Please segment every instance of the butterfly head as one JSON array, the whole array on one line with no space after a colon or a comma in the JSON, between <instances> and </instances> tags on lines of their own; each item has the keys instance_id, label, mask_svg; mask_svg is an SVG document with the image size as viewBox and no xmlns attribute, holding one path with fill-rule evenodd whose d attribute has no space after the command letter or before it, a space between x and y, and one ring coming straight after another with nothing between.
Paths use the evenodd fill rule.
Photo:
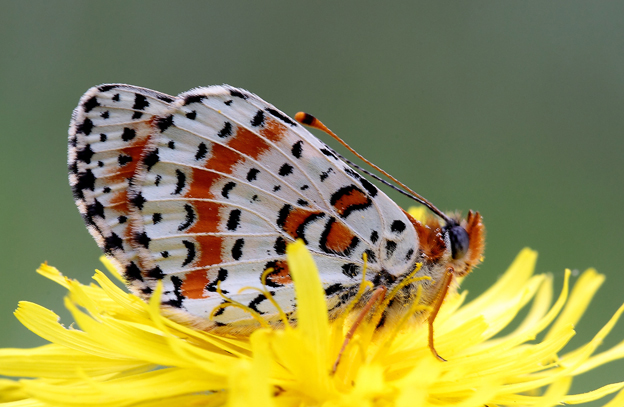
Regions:
<instances>
[{"instance_id":1,"label":"butterfly head","mask_svg":"<svg viewBox=\"0 0 624 407\"><path fill-rule=\"evenodd\" d=\"M426 262L440 266L446 265L452 267L454 276L461 277L467 275L476 266L480 263L483 254L485 237L485 228L483 224L481 215L477 212L470 211L464 219L458 214L447 216L442 225L438 217L430 216L422 223L410 217L418 234L420 248L423 258Z\"/></svg>"},{"instance_id":2,"label":"butterfly head","mask_svg":"<svg viewBox=\"0 0 624 407\"><path fill-rule=\"evenodd\" d=\"M467 275L474 267L480 263L484 249L485 231L481 216L478 212L469 211L467 217L463 219L458 215L451 217L441 229L443 234L447 252L450 252L450 262L456 276L461 277Z\"/></svg>"}]
</instances>

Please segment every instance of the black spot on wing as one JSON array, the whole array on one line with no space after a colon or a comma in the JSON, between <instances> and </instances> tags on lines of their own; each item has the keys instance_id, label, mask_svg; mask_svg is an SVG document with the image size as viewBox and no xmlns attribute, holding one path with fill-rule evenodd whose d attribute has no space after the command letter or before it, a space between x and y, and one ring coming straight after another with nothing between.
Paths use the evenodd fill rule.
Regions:
<instances>
[{"instance_id":1,"label":"black spot on wing","mask_svg":"<svg viewBox=\"0 0 624 407\"><path fill-rule=\"evenodd\" d=\"M261 311L256 307L259 305L268 298L263 294L258 294L250 303L249 301L248 307L256 312L261 315L267 313L262 311Z\"/></svg>"},{"instance_id":2,"label":"black spot on wing","mask_svg":"<svg viewBox=\"0 0 624 407\"><path fill-rule=\"evenodd\" d=\"M68 171L73 174L77 174L78 172L78 166L76 161L72 161L69 165L68 167Z\"/></svg>"},{"instance_id":3,"label":"black spot on wing","mask_svg":"<svg viewBox=\"0 0 624 407\"><path fill-rule=\"evenodd\" d=\"M227 182L229 183L225 184L221 191L221 195L225 198L229 198L229 193L236 185L236 183L234 182Z\"/></svg>"},{"instance_id":4,"label":"black spot on wing","mask_svg":"<svg viewBox=\"0 0 624 407\"><path fill-rule=\"evenodd\" d=\"M107 135L103 133L101 133L100 136L100 141L103 142L107 141Z\"/></svg>"},{"instance_id":5,"label":"black spot on wing","mask_svg":"<svg viewBox=\"0 0 624 407\"><path fill-rule=\"evenodd\" d=\"M105 111L101 113L100 117L104 119L108 119L110 114L109 111Z\"/></svg>"},{"instance_id":6,"label":"black spot on wing","mask_svg":"<svg viewBox=\"0 0 624 407\"><path fill-rule=\"evenodd\" d=\"M190 227L194 222L196 218L196 215L192 205L188 203L184 205L185 217L185 218L184 222L179 225L178 230L178 231L182 231Z\"/></svg>"},{"instance_id":7,"label":"black spot on wing","mask_svg":"<svg viewBox=\"0 0 624 407\"><path fill-rule=\"evenodd\" d=\"M186 240L181 241L187 250L187 255L185 259L182 264L182 268L188 265L194 260L196 256L196 252L195 245L193 242Z\"/></svg>"},{"instance_id":8,"label":"black spot on wing","mask_svg":"<svg viewBox=\"0 0 624 407\"><path fill-rule=\"evenodd\" d=\"M171 194L175 195L179 195L182 191L186 185L186 174L182 171L178 169L176 169L176 180L177 178L176 184L176 188L174 192Z\"/></svg>"},{"instance_id":9,"label":"black spot on wing","mask_svg":"<svg viewBox=\"0 0 624 407\"><path fill-rule=\"evenodd\" d=\"M143 115L143 113L139 111L135 111L132 115L131 119L132 118L134 120L140 119Z\"/></svg>"},{"instance_id":10,"label":"black spot on wing","mask_svg":"<svg viewBox=\"0 0 624 407\"><path fill-rule=\"evenodd\" d=\"M264 113L262 110L258 110L257 112L251 121L251 125L254 127L262 126L264 125L265 117Z\"/></svg>"},{"instance_id":11,"label":"black spot on wing","mask_svg":"<svg viewBox=\"0 0 624 407\"><path fill-rule=\"evenodd\" d=\"M122 215L120 215L117 219L119 224L123 224L127 222L127 217Z\"/></svg>"},{"instance_id":12,"label":"black spot on wing","mask_svg":"<svg viewBox=\"0 0 624 407\"><path fill-rule=\"evenodd\" d=\"M281 176L286 176L292 174L293 170L293 166L287 163L284 163L280 168L278 174Z\"/></svg>"},{"instance_id":13,"label":"black spot on wing","mask_svg":"<svg viewBox=\"0 0 624 407\"><path fill-rule=\"evenodd\" d=\"M370 249L368 249L363 252L366 253L367 257L367 262L372 263L376 263L377 261L377 259L375 253Z\"/></svg>"},{"instance_id":14,"label":"black spot on wing","mask_svg":"<svg viewBox=\"0 0 624 407\"><path fill-rule=\"evenodd\" d=\"M240 224L241 209L235 209L230 212L227 223L227 229L231 231L233 231L237 229Z\"/></svg>"},{"instance_id":15,"label":"black spot on wing","mask_svg":"<svg viewBox=\"0 0 624 407\"><path fill-rule=\"evenodd\" d=\"M107 92L118 87L118 85L101 85L100 87L99 85L97 89L101 92Z\"/></svg>"},{"instance_id":16,"label":"black spot on wing","mask_svg":"<svg viewBox=\"0 0 624 407\"><path fill-rule=\"evenodd\" d=\"M120 100L120 94L118 93L116 94L112 97L113 102L114 101L115 102L119 102Z\"/></svg>"},{"instance_id":17,"label":"black spot on wing","mask_svg":"<svg viewBox=\"0 0 624 407\"><path fill-rule=\"evenodd\" d=\"M242 250L245 242L244 238L240 238L235 241L235 242L232 248L231 255L232 253L232 258L235 260L240 260L243 254Z\"/></svg>"},{"instance_id":18,"label":"black spot on wing","mask_svg":"<svg viewBox=\"0 0 624 407\"><path fill-rule=\"evenodd\" d=\"M136 132L134 129L130 128L124 128L122 133L121 138L123 141L128 142L135 138L136 136Z\"/></svg>"},{"instance_id":19,"label":"black spot on wing","mask_svg":"<svg viewBox=\"0 0 624 407\"><path fill-rule=\"evenodd\" d=\"M241 92L237 90L231 89L230 90L230 94L231 96L240 98L245 100L246 98L247 100L248 96Z\"/></svg>"},{"instance_id":20,"label":"black spot on wing","mask_svg":"<svg viewBox=\"0 0 624 407\"><path fill-rule=\"evenodd\" d=\"M302 155L302 146L303 142L304 141L300 140L298 141L292 145L291 152L294 157L298 159L300 159Z\"/></svg>"},{"instance_id":21,"label":"black spot on wing","mask_svg":"<svg viewBox=\"0 0 624 407\"><path fill-rule=\"evenodd\" d=\"M128 281L143 281L143 278L140 270L136 264L134 262L130 262L125 268L124 273L124 278Z\"/></svg>"},{"instance_id":22,"label":"black spot on wing","mask_svg":"<svg viewBox=\"0 0 624 407\"><path fill-rule=\"evenodd\" d=\"M157 97L158 99L167 103L170 103L174 102L174 99L168 96L162 95L157 95Z\"/></svg>"},{"instance_id":23,"label":"black spot on wing","mask_svg":"<svg viewBox=\"0 0 624 407\"><path fill-rule=\"evenodd\" d=\"M379 236L378 232L374 230L374 231L371 232L370 239L373 244L377 242L379 238Z\"/></svg>"},{"instance_id":24,"label":"black spot on wing","mask_svg":"<svg viewBox=\"0 0 624 407\"><path fill-rule=\"evenodd\" d=\"M155 149L150 151L146 154L144 159L143 162L145 166L147 171L149 172L154 165L159 161L159 152L158 148Z\"/></svg>"},{"instance_id":25,"label":"black spot on wing","mask_svg":"<svg viewBox=\"0 0 624 407\"><path fill-rule=\"evenodd\" d=\"M281 256L285 254L286 250L286 243L285 239L281 236L279 236L276 240L274 246L275 252L279 255Z\"/></svg>"},{"instance_id":26,"label":"black spot on wing","mask_svg":"<svg viewBox=\"0 0 624 407\"><path fill-rule=\"evenodd\" d=\"M195 103L199 103L203 100L207 98L206 96L202 95L187 95L184 99L183 105L186 106Z\"/></svg>"},{"instance_id":27,"label":"black spot on wing","mask_svg":"<svg viewBox=\"0 0 624 407\"><path fill-rule=\"evenodd\" d=\"M333 168L329 167L327 171L321 173L320 177L320 181L323 182L328 178L331 172L333 172Z\"/></svg>"},{"instance_id":28,"label":"black spot on wing","mask_svg":"<svg viewBox=\"0 0 624 407\"><path fill-rule=\"evenodd\" d=\"M91 204L87 205L86 212L86 216L90 218L97 217L102 218L100 219L105 219L104 206L96 199L95 198Z\"/></svg>"},{"instance_id":29,"label":"black spot on wing","mask_svg":"<svg viewBox=\"0 0 624 407\"><path fill-rule=\"evenodd\" d=\"M219 132L217 135L219 138L226 138L232 135L232 124L229 122L225 122L224 126Z\"/></svg>"},{"instance_id":30,"label":"black spot on wing","mask_svg":"<svg viewBox=\"0 0 624 407\"><path fill-rule=\"evenodd\" d=\"M194 159L198 161L206 157L207 152L207 147L205 143L201 142L198 146L198 148Z\"/></svg>"},{"instance_id":31,"label":"black spot on wing","mask_svg":"<svg viewBox=\"0 0 624 407\"><path fill-rule=\"evenodd\" d=\"M183 283L182 279L176 276L171 276L171 281L174 287L173 291L175 298L173 299L169 299L162 304L170 306L177 308L182 308L184 297L182 294L181 289Z\"/></svg>"},{"instance_id":32,"label":"black spot on wing","mask_svg":"<svg viewBox=\"0 0 624 407\"><path fill-rule=\"evenodd\" d=\"M131 156L124 154L119 154L118 159L118 164L121 168L122 167L133 161L133 159Z\"/></svg>"},{"instance_id":33,"label":"black spot on wing","mask_svg":"<svg viewBox=\"0 0 624 407\"><path fill-rule=\"evenodd\" d=\"M142 246L147 249L149 248L149 243L150 245L151 240L145 232L141 232L134 235L134 242Z\"/></svg>"},{"instance_id":34,"label":"black spot on wing","mask_svg":"<svg viewBox=\"0 0 624 407\"><path fill-rule=\"evenodd\" d=\"M394 220L391 225L391 231L398 234L402 233L405 229L406 227L405 223L399 220Z\"/></svg>"},{"instance_id":35,"label":"black spot on wing","mask_svg":"<svg viewBox=\"0 0 624 407\"><path fill-rule=\"evenodd\" d=\"M354 278L358 276L359 272L359 266L353 263L347 263L342 266L342 273L346 276L350 278Z\"/></svg>"},{"instance_id":36,"label":"black spot on wing","mask_svg":"<svg viewBox=\"0 0 624 407\"><path fill-rule=\"evenodd\" d=\"M333 295L344 290L343 284L337 283L330 286L325 289L325 295L328 297Z\"/></svg>"},{"instance_id":37,"label":"black spot on wing","mask_svg":"<svg viewBox=\"0 0 624 407\"><path fill-rule=\"evenodd\" d=\"M362 177L360 180L361 185L365 188L372 197L374 197L377 195L378 191L376 187L371 183L369 181Z\"/></svg>"},{"instance_id":38,"label":"black spot on wing","mask_svg":"<svg viewBox=\"0 0 624 407\"><path fill-rule=\"evenodd\" d=\"M132 109L139 110L143 110L147 107L149 106L149 102L145 96L139 93L135 94L135 100Z\"/></svg>"},{"instance_id":39,"label":"black spot on wing","mask_svg":"<svg viewBox=\"0 0 624 407\"><path fill-rule=\"evenodd\" d=\"M214 318L215 317L222 315L225 311L225 308L227 307L222 307L220 308L212 314ZM217 326L225 326L225 324L217 321L213 321L215 322ZM222 304L227 304L228 302L227 300L223 300ZM223 293L227 293L227 291L223 290L222 291Z\"/></svg>"},{"instance_id":40,"label":"black spot on wing","mask_svg":"<svg viewBox=\"0 0 624 407\"><path fill-rule=\"evenodd\" d=\"M226 100L228 101L224 101L224 104L228 106L229 106L231 105L233 101L231 100Z\"/></svg>"},{"instance_id":41,"label":"black spot on wing","mask_svg":"<svg viewBox=\"0 0 624 407\"><path fill-rule=\"evenodd\" d=\"M112 254L114 250L123 250L123 242L121 238L116 234L113 231L109 236L105 237L104 242L104 251L108 254Z\"/></svg>"},{"instance_id":42,"label":"black spot on wing","mask_svg":"<svg viewBox=\"0 0 624 407\"><path fill-rule=\"evenodd\" d=\"M161 222L162 220L162 214L160 213L154 213L152 216L152 220L153 224L157 224Z\"/></svg>"},{"instance_id":43,"label":"black spot on wing","mask_svg":"<svg viewBox=\"0 0 624 407\"><path fill-rule=\"evenodd\" d=\"M94 191L96 178L90 169L85 170L87 171L77 174L77 182L74 188L75 192L78 193L81 197L85 197L82 195L82 191L87 190Z\"/></svg>"},{"instance_id":44,"label":"black spot on wing","mask_svg":"<svg viewBox=\"0 0 624 407\"><path fill-rule=\"evenodd\" d=\"M336 160L337 160L337 158L335 154L330 150L327 148L323 148L319 150L324 154L324 155L332 158Z\"/></svg>"},{"instance_id":45,"label":"black spot on wing","mask_svg":"<svg viewBox=\"0 0 624 407\"><path fill-rule=\"evenodd\" d=\"M165 131L174 124L173 121L173 115L167 115L169 116L161 117L156 117L154 122L159 129L161 133Z\"/></svg>"},{"instance_id":46,"label":"black spot on wing","mask_svg":"<svg viewBox=\"0 0 624 407\"><path fill-rule=\"evenodd\" d=\"M389 259L394 253L397 247L397 243L393 241L387 240L389 241L386 241L385 249L386 253L386 258Z\"/></svg>"},{"instance_id":47,"label":"black spot on wing","mask_svg":"<svg viewBox=\"0 0 624 407\"><path fill-rule=\"evenodd\" d=\"M208 283L205 288L207 292L217 292L217 286L218 282L222 282L226 280L228 276L228 272L226 268L221 268L218 270L218 274L216 279ZM229 293L226 290L221 291L225 294Z\"/></svg>"},{"instance_id":48,"label":"black spot on wing","mask_svg":"<svg viewBox=\"0 0 624 407\"><path fill-rule=\"evenodd\" d=\"M197 112L194 110L185 114L186 117L191 120L195 120L197 115Z\"/></svg>"},{"instance_id":49,"label":"black spot on wing","mask_svg":"<svg viewBox=\"0 0 624 407\"><path fill-rule=\"evenodd\" d=\"M290 204L285 204L280 210L278 213L278 217L276 222L277 226L278 226L283 229L285 225L286 220L290 212L293 208Z\"/></svg>"},{"instance_id":50,"label":"black spot on wing","mask_svg":"<svg viewBox=\"0 0 624 407\"><path fill-rule=\"evenodd\" d=\"M168 148L173 149L175 149L175 142L172 140L171 139L168 143Z\"/></svg>"},{"instance_id":51,"label":"black spot on wing","mask_svg":"<svg viewBox=\"0 0 624 407\"><path fill-rule=\"evenodd\" d=\"M140 192L136 195L136 196L131 199L132 204L140 210L142 210L146 200Z\"/></svg>"},{"instance_id":52,"label":"black spot on wing","mask_svg":"<svg viewBox=\"0 0 624 407\"><path fill-rule=\"evenodd\" d=\"M164 278L164 274L160 267L156 266L150 270L147 271L146 276L153 279L157 279L160 280Z\"/></svg>"},{"instance_id":53,"label":"black spot on wing","mask_svg":"<svg viewBox=\"0 0 624 407\"><path fill-rule=\"evenodd\" d=\"M91 112L90 111L94 108L100 106L100 105L95 96L94 96L90 98L85 102L83 104L83 108L85 113Z\"/></svg>"},{"instance_id":54,"label":"black spot on wing","mask_svg":"<svg viewBox=\"0 0 624 407\"><path fill-rule=\"evenodd\" d=\"M390 273L386 269L382 269L376 273L373 277L372 282L375 286L384 286L389 287L394 284L397 279L397 277Z\"/></svg>"},{"instance_id":55,"label":"black spot on wing","mask_svg":"<svg viewBox=\"0 0 624 407\"><path fill-rule=\"evenodd\" d=\"M414 249L409 249L406 255L405 260L407 261L411 259L414 253Z\"/></svg>"},{"instance_id":56,"label":"black spot on wing","mask_svg":"<svg viewBox=\"0 0 624 407\"><path fill-rule=\"evenodd\" d=\"M349 167L345 167L344 169L346 173L350 175L354 178L359 181L361 185L365 188L372 197L374 197L377 195L378 191L376 187L366 179Z\"/></svg>"},{"instance_id":57,"label":"black spot on wing","mask_svg":"<svg viewBox=\"0 0 624 407\"><path fill-rule=\"evenodd\" d=\"M77 151L76 155L76 159L85 163L89 164L91 161L91 159L95 153L93 151L90 144L88 144L82 149Z\"/></svg>"},{"instance_id":58,"label":"black spot on wing","mask_svg":"<svg viewBox=\"0 0 624 407\"><path fill-rule=\"evenodd\" d=\"M296 126L296 122L292 121L289 117L276 110L271 108L268 108L265 110L275 117L288 124L292 126Z\"/></svg>"},{"instance_id":59,"label":"black spot on wing","mask_svg":"<svg viewBox=\"0 0 624 407\"><path fill-rule=\"evenodd\" d=\"M91 132L94 126L92 121L88 118L86 118L81 124L77 125L76 129L76 133L79 134L84 134L88 136Z\"/></svg>"},{"instance_id":60,"label":"black spot on wing","mask_svg":"<svg viewBox=\"0 0 624 407\"><path fill-rule=\"evenodd\" d=\"M246 176L247 181L251 182L257 179L257 175L258 175L260 171L259 170L255 168L251 168L248 172Z\"/></svg>"}]
</instances>

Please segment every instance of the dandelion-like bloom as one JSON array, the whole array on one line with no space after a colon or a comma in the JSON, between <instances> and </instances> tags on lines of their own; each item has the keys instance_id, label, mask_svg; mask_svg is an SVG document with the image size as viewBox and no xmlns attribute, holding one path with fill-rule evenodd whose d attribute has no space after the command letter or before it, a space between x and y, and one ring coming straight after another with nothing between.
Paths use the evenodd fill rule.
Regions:
<instances>
[{"instance_id":1,"label":"dandelion-like bloom","mask_svg":"<svg viewBox=\"0 0 624 407\"><path fill-rule=\"evenodd\" d=\"M246 339L225 338L179 325L161 314L156 292L149 304L119 288L100 271L93 276L98 285L86 286L62 276L57 270L44 264L38 272L69 289L66 305L75 319L76 327L64 327L53 312L31 302L21 302L15 314L25 326L52 343L34 349L0 349L0 374L23 378L19 380L0 379L0 406L281 406L517 406L551 406L563 403L576 404L594 400L622 390L624 383L611 384L588 393L567 395L573 377L610 361L624 357L624 343L596 355L595 351L624 310L622 306L590 342L572 352L560 353L574 333L574 327L604 278L591 269L582 274L569 294L568 285L569 271L558 299L552 305L553 283L549 275L533 275L536 253L525 248L504 275L485 293L464 306L465 293L453 294L446 300L435 322L436 349L449 361L436 360L427 346L427 326L398 326L373 335L374 327L363 323L345 349L335 373L332 369L349 327L342 320L329 322L322 288L313 259L301 242L287 248L288 262L295 284L298 307L298 326L281 329L259 329ZM512 334L495 337L527 305L531 309ZM612 407L624 405L624 391L606 405ZM546 332L542 341L533 342L538 334Z\"/></svg>"}]
</instances>

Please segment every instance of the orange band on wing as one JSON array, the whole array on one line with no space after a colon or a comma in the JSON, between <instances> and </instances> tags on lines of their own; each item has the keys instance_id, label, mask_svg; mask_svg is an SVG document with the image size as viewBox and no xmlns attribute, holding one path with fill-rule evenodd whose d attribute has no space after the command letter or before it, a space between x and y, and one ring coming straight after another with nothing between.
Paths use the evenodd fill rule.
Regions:
<instances>
[{"instance_id":1,"label":"orange band on wing","mask_svg":"<svg viewBox=\"0 0 624 407\"><path fill-rule=\"evenodd\" d=\"M242 154L250 157L256 159L270 148L269 144L262 138L250 131L244 128L238 128L235 136L229 140L228 145Z\"/></svg>"},{"instance_id":2,"label":"orange band on wing","mask_svg":"<svg viewBox=\"0 0 624 407\"><path fill-rule=\"evenodd\" d=\"M351 229L346 226L342 223L335 220L335 218L331 218L327 223L324 231L321 236L320 243L321 249L329 253L334 253L346 256L348 256L353 248L359 243L359 238L352 233Z\"/></svg>"},{"instance_id":3,"label":"orange band on wing","mask_svg":"<svg viewBox=\"0 0 624 407\"><path fill-rule=\"evenodd\" d=\"M208 296L205 290L206 285L210 282L206 270L196 270L186 274L183 282L181 287L182 295L188 298L193 299L198 299L207 298Z\"/></svg>"},{"instance_id":4,"label":"orange band on wing","mask_svg":"<svg viewBox=\"0 0 624 407\"><path fill-rule=\"evenodd\" d=\"M282 140L286 132L286 127L282 124L268 117L265 120L265 127L260 130L260 134L264 137L273 142L278 142Z\"/></svg>"},{"instance_id":5,"label":"orange band on wing","mask_svg":"<svg viewBox=\"0 0 624 407\"><path fill-rule=\"evenodd\" d=\"M271 266L274 270L274 271L268 274L266 278L268 286L284 285L292 283L292 279L290 275L288 265L286 261L279 260L272 263Z\"/></svg>"},{"instance_id":6,"label":"orange band on wing","mask_svg":"<svg viewBox=\"0 0 624 407\"><path fill-rule=\"evenodd\" d=\"M305 226L315 220L324 217L324 212L312 211L300 208L294 208L290 205L285 205L279 213L278 225L289 235L294 239L299 238L306 239L303 235Z\"/></svg>"},{"instance_id":7,"label":"orange band on wing","mask_svg":"<svg viewBox=\"0 0 624 407\"><path fill-rule=\"evenodd\" d=\"M221 249L223 244L223 238L219 236L203 235L195 236L195 239L199 246L199 259L193 262L193 267L206 267L222 263Z\"/></svg>"}]
</instances>

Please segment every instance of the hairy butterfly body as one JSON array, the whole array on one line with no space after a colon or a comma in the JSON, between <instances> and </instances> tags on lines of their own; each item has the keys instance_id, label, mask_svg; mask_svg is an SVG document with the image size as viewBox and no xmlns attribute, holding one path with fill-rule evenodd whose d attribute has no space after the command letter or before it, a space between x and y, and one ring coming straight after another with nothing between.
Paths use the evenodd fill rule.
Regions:
<instances>
[{"instance_id":1,"label":"hairy butterfly body","mask_svg":"<svg viewBox=\"0 0 624 407\"><path fill-rule=\"evenodd\" d=\"M78 207L98 245L117 263L132 291L147 300L160 280L164 286L162 304L181 319L203 329L243 335L259 326L247 311L233 307L221 307L225 300L217 291L255 311L272 324L279 324L278 311L265 295L253 290L239 291L245 287L262 288L262 272L271 267L265 282L273 297L292 321L296 321L296 303L285 254L286 244L302 238L316 262L325 291L330 318L339 314L355 295L362 279L365 253L367 260L366 278L376 287L396 287L420 265L417 275L432 277L404 285L389 308L389 316L402 314L414 300L419 284L422 288L421 303L432 305L446 292L452 276L466 275L479 261L483 248L484 229L479 214L470 212L467 218L447 217L442 224L434 217L424 224L416 220L341 159L338 154L281 111L247 91L225 85L193 89L175 97L131 85L113 84L91 88L82 98L73 115L69 133L69 178Z\"/></svg>"}]
</instances>

